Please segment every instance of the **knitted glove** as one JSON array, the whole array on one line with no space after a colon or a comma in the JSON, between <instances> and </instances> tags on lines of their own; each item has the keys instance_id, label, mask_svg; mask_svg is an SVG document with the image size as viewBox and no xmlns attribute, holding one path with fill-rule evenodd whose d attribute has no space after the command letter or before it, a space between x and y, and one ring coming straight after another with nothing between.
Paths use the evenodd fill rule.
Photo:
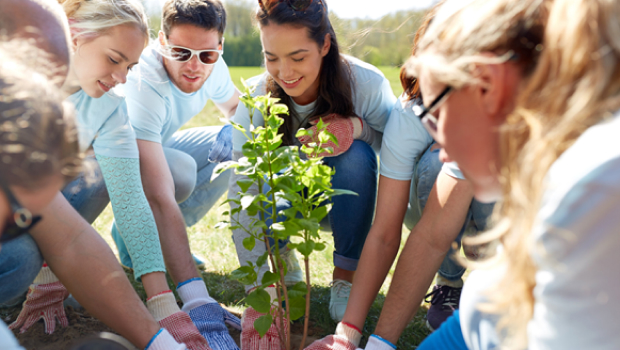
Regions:
<instances>
[{"instance_id":1,"label":"knitted glove","mask_svg":"<svg viewBox=\"0 0 620 350\"><path fill-rule=\"evenodd\" d=\"M162 328L158 333L154 335L150 342L149 342L145 348L145 350L187 350L186 345L178 343L174 338L166 329Z\"/></svg>"},{"instance_id":2,"label":"knitted glove","mask_svg":"<svg viewBox=\"0 0 620 350\"><path fill-rule=\"evenodd\" d=\"M188 314L180 310L176 302L174 295L171 291L167 291L147 299L147 308L153 316L158 322L160 326L167 330L178 343L183 343L191 350L211 350L205 338L203 338Z\"/></svg>"},{"instance_id":3,"label":"knitted glove","mask_svg":"<svg viewBox=\"0 0 620 350\"><path fill-rule=\"evenodd\" d=\"M373 334L374 335L371 335L366 345L365 350L395 350L396 346L390 342L378 336Z\"/></svg>"},{"instance_id":4,"label":"knitted glove","mask_svg":"<svg viewBox=\"0 0 620 350\"><path fill-rule=\"evenodd\" d=\"M232 124L226 124L217 135L216 140L211 149L208 158L209 162L216 163L232 160Z\"/></svg>"},{"instance_id":5,"label":"knitted glove","mask_svg":"<svg viewBox=\"0 0 620 350\"><path fill-rule=\"evenodd\" d=\"M355 350L359 345L362 334L360 330L349 324L341 322L338 324L334 335L331 335L314 342L304 350Z\"/></svg>"},{"instance_id":6,"label":"knitted glove","mask_svg":"<svg viewBox=\"0 0 620 350\"><path fill-rule=\"evenodd\" d=\"M213 350L231 350L239 348L229 334L225 323L229 324L237 329L241 329L241 324L238 318L226 311L216 302L201 305L189 311L189 315L201 334L206 338Z\"/></svg>"},{"instance_id":7,"label":"knitted glove","mask_svg":"<svg viewBox=\"0 0 620 350\"><path fill-rule=\"evenodd\" d=\"M323 122L328 124L325 130L333 134L338 141L338 147L331 141L328 142L322 145L323 148L331 147L334 153L322 152L318 156L325 157L332 157L337 156L347 151L353 142L356 129L360 129L360 131L356 133L360 135L362 126L361 119L357 117L343 117L337 114L331 114L322 118ZM318 119L310 123L314 125L307 130L312 131L312 136L303 136L299 138L300 142L305 145L314 142L318 142L318 136L316 124L318 123Z\"/></svg>"},{"instance_id":8,"label":"knitted glove","mask_svg":"<svg viewBox=\"0 0 620 350\"><path fill-rule=\"evenodd\" d=\"M26 300L18 317L9 327L12 330L21 326L20 333L24 333L29 328L37 321L42 318L45 324L45 332L50 335L54 332L57 318L61 326L65 327L69 324L64 310L63 301L70 295L67 290L53 273L45 263L42 269L37 276L32 284L30 285Z\"/></svg>"},{"instance_id":9,"label":"knitted glove","mask_svg":"<svg viewBox=\"0 0 620 350\"><path fill-rule=\"evenodd\" d=\"M254 325L255 320L264 315L258 312L251 307L248 307L244 312L242 318L241 349L244 350L262 350L281 349L281 343L276 325L276 323L280 326L279 317L275 317L275 323L273 323L267 332L261 339L259 333L255 330ZM269 287L264 290L270 294L272 301L277 299L277 293L274 287ZM289 321L284 316L284 326L282 329L284 334L286 335ZM276 315L275 306L273 306L271 315Z\"/></svg>"}]
</instances>

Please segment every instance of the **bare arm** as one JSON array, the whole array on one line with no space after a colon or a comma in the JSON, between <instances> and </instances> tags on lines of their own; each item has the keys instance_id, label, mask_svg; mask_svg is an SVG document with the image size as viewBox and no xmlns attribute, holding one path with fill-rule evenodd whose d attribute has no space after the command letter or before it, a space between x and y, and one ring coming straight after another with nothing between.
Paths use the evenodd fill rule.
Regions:
<instances>
[{"instance_id":1,"label":"bare arm","mask_svg":"<svg viewBox=\"0 0 620 350\"><path fill-rule=\"evenodd\" d=\"M473 189L468 181L455 179L441 171L431 192L419 223L414 227L400 256L388 294L375 331L376 334L395 344L406 326L416 313L421 301L425 294L450 247L463 225L468 209L473 198Z\"/></svg>"},{"instance_id":2,"label":"bare arm","mask_svg":"<svg viewBox=\"0 0 620 350\"><path fill-rule=\"evenodd\" d=\"M375 220L371 228L365 243L355 276L353 285L343 321L354 325L362 330L368 312L380 289L399 249L402 232L402 225L407 206L411 181L402 181L380 176L379 187Z\"/></svg>"},{"instance_id":3,"label":"bare arm","mask_svg":"<svg viewBox=\"0 0 620 350\"><path fill-rule=\"evenodd\" d=\"M137 142L140 154L140 164L142 181L145 194L150 205L158 228L164 259L171 275L176 284L194 277L198 277L198 273L192 261L187 234L183 217L175 199L175 191L173 179L164 154L162 144L138 139Z\"/></svg>"},{"instance_id":4,"label":"bare arm","mask_svg":"<svg viewBox=\"0 0 620 350\"><path fill-rule=\"evenodd\" d=\"M223 103L219 104L216 103L216 107L228 118L232 117L235 114L237 107L239 103L240 91L236 88L235 87L235 91L232 97L227 101Z\"/></svg>"},{"instance_id":5,"label":"bare arm","mask_svg":"<svg viewBox=\"0 0 620 350\"><path fill-rule=\"evenodd\" d=\"M47 208L41 213L43 220L30 232L41 250L45 260L60 280L80 303L93 315L118 332L139 348L144 348L160 328L135 292L108 245L90 225L74 210L61 193L58 193Z\"/></svg>"}]
</instances>

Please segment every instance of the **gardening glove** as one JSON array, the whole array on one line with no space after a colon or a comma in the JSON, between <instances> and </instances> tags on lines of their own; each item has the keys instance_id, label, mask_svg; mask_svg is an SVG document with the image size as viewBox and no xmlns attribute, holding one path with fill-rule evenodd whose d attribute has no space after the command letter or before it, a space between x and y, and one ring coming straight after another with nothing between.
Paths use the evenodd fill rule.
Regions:
<instances>
[{"instance_id":1,"label":"gardening glove","mask_svg":"<svg viewBox=\"0 0 620 350\"><path fill-rule=\"evenodd\" d=\"M280 325L280 321L279 317L275 317L275 321L271 326L265 335L261 339L258 332L255 330L254 325L255 320L264 315L264 314L258 312L251 307L248 307L244 312L242 318L241 349L244 350L262 350L281 349L281 342L279 337L277 325ZM270 294L272 302L277 299L277 293L274 287L268 287L264 289ZM288 321L284 316L284 326L282 329L284 334L287 335ZM276 306L272 306L272 315L277 315Z\"/></svg>"},{"instance_id":2,"label":"gardening glove","mask_svg":"<svg viewBox=\"0 0 620 350\"><path fill-rule=\"evenodd\" d=\"M212 298L208 294L204 281L200 278L194 278L179 284L177 291L184 303L182 310L188 313L201 334L205 337L213 350L228 350L239 349L235 342L229 334L226 325L227 323L236 329L241 331L241 324L240 320L229 312L225 310Z\"/></svg>"},{"instance_id":3,"label":"gardening glove","mask_svg":"<svg viewBox=\"0 0 620 350\"><path fill-rule=\"evenodd\" d=\"M314 342L304 350L356 350L361 339L362 333L357 327L343 322L338 323L338 324L334 335L330 335Z\"/></svg>"},{"instance_id":4,"label":"gardening glove","mask_svg":"<svg viewBox=\"0 0 620 350\"><path fill-rule=\"evenodd\" d=\"M332 157L337 156L347 151L353 143L353 140L361 134L363 127L363 123L360 117L343 117L337 114L331 114L321 119L328 124L325 130L333 134L339 142L337 147L332 141L330 141L322 145L323 148L331 147L334 153L322 152L317 156L326 157ZM299 138L300 142L305 145L314 142L318 143L318 135L316 125L319 121L318 119L311 122L312 126L307 130L312 131L312 136L303 136Z\"/></svg>"},{"instance_id":5,"label":"gardening glove","mask_svg":"<svg viewBox=\"0 0 620 350\"><path fill-rule=\"evenodd\" d=\"M17 319L8 327L12 330L21 326L20 333L24 333L29 328L37 321L42 318L45 325L45 333L52 334L55 329L57 318L61 326L65 327L69 325L64 309L63 302L70 294L45 263L43 267L29 288L26 299L23 304L22 309Z\"/></svg>"},{"instance_id":6,"label":"gardening glove","mask_svg":"<svg viewBox=\"0 0 620 350\"><path fill-rule=\"evenodd\" d=\"M208 158L209 161L213 163L218 163L231 160L232 158L232 124L227 124L221 129L216 138L216 140L211 149Z\"/></svg>"},{"instance_id":7,"label":"gardening glove","mask_svg":"<svg viewBox=\"0 0 620 350\"><path fill-rule=\"evenodd\" d=\"M147 299L147 308L160 326L167 330L177 342L183 343L191 350L211 350L207 341L200 333L188 314L180 310L177 304L173 293L169 290Z\"/></svg>"},{"instance_id":8,"label":"gardening glove","mask_svg":"<svg viewBox=\"0 0 620 350\"><path fill-rule=\"evenodd\" d=\"M145 350L186 350L188 349L185 344L179 344L174 338L166 329L162 328L151 340L147 346L146 346Z\"/></svg>"},{"instance_id":9,"label":"gardening glove","mask_svg":"<svg viewBox=\"0 0 620 350\"><path fill-rule=\"evenodd\" d=\"M372 335L371 335L366 345L365 350L395 350L396 346L387 340L380 337L374 334Z\"/></svg>"}]
</instances>

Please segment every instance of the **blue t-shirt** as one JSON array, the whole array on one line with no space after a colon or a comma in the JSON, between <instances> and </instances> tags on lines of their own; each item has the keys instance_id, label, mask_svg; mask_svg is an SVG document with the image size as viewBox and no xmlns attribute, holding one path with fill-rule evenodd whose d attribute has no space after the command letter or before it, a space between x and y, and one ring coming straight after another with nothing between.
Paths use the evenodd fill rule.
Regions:
<instances>
[{"instance_id":1,"label":"blue t-shirt","mask_svg":"<svg viewBox=\"0 0 620 350\"><path fill-rule=\"evenodd\" d=\"M391 179L407 181L412 180L416 164L423 153L432 143L433 139L423 126L419 118L413 113L412 108L415 102L407 100L406 96L403 95L398 99L393 108L384 131L383 140L380 155L380 174Z\"/></svg>"},{"instance_id":2,"label":"blue t-shirt","mask_svg":"<svg viewBox=\"0 0 620 350\"><path fill-rule=\"evenodd\" d=\"M77 125L79 137L80 150L84 152L92 145L96 154L114 158L139 158L135 134L129 121L125 100L112 90L98 98L93 98L86 94L82 89L67 98L75 107L77 114Z\"/></svg>"},{"instance_id":3,"label":"blue t-shirt","mask_svg":"<svg viewBox=\"0 0 620 350\"><path fill-rule=\"evenodd\" d=\"M198 91L187 94L178 89L170 79L163 65L163 59L158 50L160 43L154 42L142 52L138 68L129 74L128 80L123 89L126 96L131 123L135 130L137 139L145 140L160 143L164 143L183 125L202 110L209 99L217 103L228 102L235 92L235 87L230 77L228 68L222 57L218 59L210 75L204 84Z\"/></svg>"},{"instance_id":4,"label":"blue t-shirt","mask_svg":"<svg viewBox=\"0 0 620 350\"><path fill-rule=\"evenodd\" d=\"M383 133L396 99L388 81L380 70L373 66L358 59L348 56L344 56L351 68L352 78L351 82L352 92L352 100L354 107L354 112L366 122L368 126L377 131ZM310 114L315 106L316 102L305 105L299 105L293 102L291 107L295 110L299 119L294 121L295 131L302 121ZM232 121L242 125L248 131L250 123L249 111L240 101ZM265 85L268 72L249 79L246 84L257 87L253 96L266 94ZM248 140L238 129L233 129L233 149L238 152L242 151L242 145ZM252 121L255 127L264 125L264 118L257 109L254 114ZM382 138L378 137L373 148L378 149Z\"/></svg>"}]
</instances>

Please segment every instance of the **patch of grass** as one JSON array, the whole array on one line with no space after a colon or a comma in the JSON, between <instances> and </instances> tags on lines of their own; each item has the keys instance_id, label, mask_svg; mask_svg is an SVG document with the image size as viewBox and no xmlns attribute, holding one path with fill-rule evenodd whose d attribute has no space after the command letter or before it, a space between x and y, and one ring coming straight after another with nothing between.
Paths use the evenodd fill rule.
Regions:
<instances>
[{"instance_id":1,"label":"patch of grass","mask_svg":"<svg viewBox=\"0 0 620 350\"><path fill-rule=\"evenodd\" d=\"M230 208L222 204L226 196L224 195L203 219L187 230L192 252L206 258L206 268L202 275L212 296L221 303L236 308L240 311L244 310L243 300L245 296L243 285L230 278L230 273L239 266L235 248L230 231L213 228L223 217L222 213ZM311 281L313 285L311 299L311 322L314 328L322 330L322 334L314 335L320 337L334 333L336 323L332 321L328 310L330 295L329 283L331 282L333 269L332 254L334 248L331 232L322 231L321 235L327 246L325 250L312 254L311 267ZM414 348L429 334L424 324L426 311L423 306L408 326L397 344L399 348ZM378 320L394 269L394 265L369 313L364 329L363 345L374 329ZM182 128L188 128L209 125L222 125L222 114L210 100L203 110ZM109 205L93 225L117 254L117 250L110 234L110 227L113 217L111 208ZM240 85L240 77L246 79L262 73L264 69L260 67L229 67L234 84ZM402 91L399 80L399 69L395 67L380 67L392 85L394 93L398 96ZM135 281L132 273L127 273L129 278L140 296L145 299L146 295L141 284ZM403 229L401 249L408 236L409 230ZM174 290L174 284L169 278L169 286ZM300 263L302 258L298 256Z\"/></svg>"}]
</instances>

